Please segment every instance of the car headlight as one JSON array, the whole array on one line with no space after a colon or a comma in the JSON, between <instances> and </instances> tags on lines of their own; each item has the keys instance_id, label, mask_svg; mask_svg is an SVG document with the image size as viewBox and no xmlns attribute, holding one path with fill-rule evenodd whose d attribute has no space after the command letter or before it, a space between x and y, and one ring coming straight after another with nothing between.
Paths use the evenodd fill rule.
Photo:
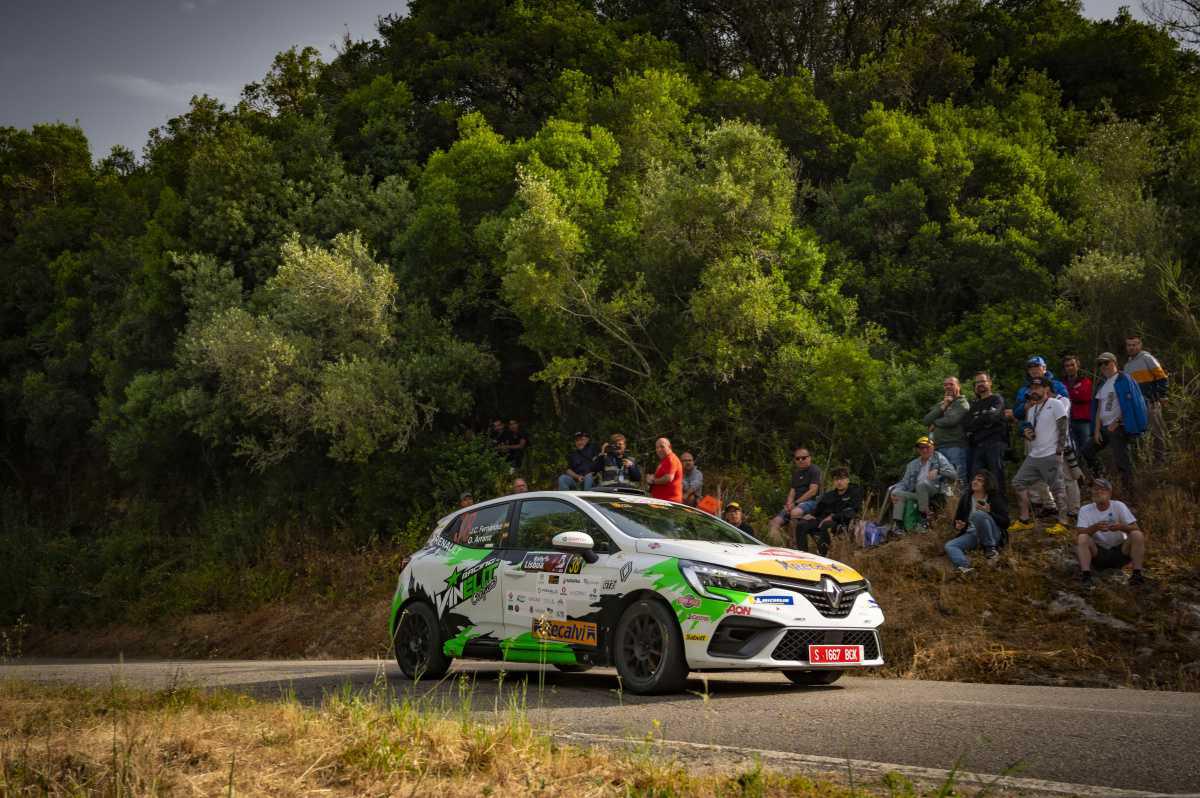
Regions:
<instances>
[{"instance_id":1,"label":"car headlight","mask_svg":"<svg viewBox=\"0 0 1200 798\"><path fill-rule=\"evenodd\" d=\"M716 588L747 593L758 593L771 587L765 580L743 572L718 566L681 560L679 564L681 573L696 592L711 598L728 601L728 597L710 592L710 588Z\"/></svg>"}]
</instances>

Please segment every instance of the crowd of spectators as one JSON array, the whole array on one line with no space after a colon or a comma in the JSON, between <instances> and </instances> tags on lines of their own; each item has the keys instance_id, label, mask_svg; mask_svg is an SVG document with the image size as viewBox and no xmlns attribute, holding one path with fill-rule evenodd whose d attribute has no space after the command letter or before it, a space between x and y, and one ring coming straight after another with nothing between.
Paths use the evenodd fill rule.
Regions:
<instances>
[{"instance_id":1,"label":"crowd of spectators","mask_svg":"<svg viewBox=\"0 0 1200 798\"><path fill-rule=\"evenodd\" d=\"M853 484L847 467L830 469L831 489L822 492L823 474L807 446L793 448L790 485L782 508L771 516L761 537L771 543L827 554L834 536L843 533L863 546L930 530L932 521L949 507L950 496L959 495L949 522L954 532L943 548L953 567L962 575L973 572L969 552L981 550L985 562L994 562L1012 534L1030 532L1041 515L1053 519L1043 530L1050 535L1069 535L1074 528L1081 581L1090 586L1093 570L1133 564L1131 583L1141 584L1146 540L1128 503L1116 499L1101 452L1108 452L1127 501L1134 496L1134 443L1144 437L1149 458L1161 463L1167 442L1162 410L1167 400L1167 376L1160 363L1144 349L1140 336L1130 335L1124 344L1127 358L1123 371L1111 351L1097 355L1095 375L1085 373L1079 355L1063 356L1061 381L1039 354L1027 358L1024 379L1009 407L984 370L972 375L973 401L964 396L957 376L945 377L942 396L921 419L928 432L915 440L915 454L898 481L887 488L877 522L865 521L863 487ZM722 509L717 499L705 495L704 476L690 450L677 457L668 437L654 441L658 462L652 473L643 474L622 434L614 433L598 448L587 431L577 431L556 485L559 490L648 489L651 496L709 510L740 530L758 537L739 501L729 501ZM522 468L531 441L517 420L493 420L490 441L515 473ZM1023 455L1009 483L1005 464L1023 447ZM524 477L513 476L511 493L530 490ZM1016 497L1016 517L1009 517L1008 484ZM1081 505L1083 485L1090 486L1091 503ZM464 492L459 506L470 506L475 497Z\"/></svg>"}]
</instances>

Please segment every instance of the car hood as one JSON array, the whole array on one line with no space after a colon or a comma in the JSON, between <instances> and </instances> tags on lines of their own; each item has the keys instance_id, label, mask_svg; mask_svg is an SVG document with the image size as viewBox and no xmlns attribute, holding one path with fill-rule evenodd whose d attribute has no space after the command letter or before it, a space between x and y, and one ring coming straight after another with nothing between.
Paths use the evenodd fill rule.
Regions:
<instances>
[{"instance_id":1,"label":"car hood","mask_svg":"<svg viewBox=\"0 0 1200 798\"><path fill-rule=\"evenodd\" d=\"M663 539L638 539L635 548L640 553L681 558L719 565L761 575L816 582L827 575L842 584L862 580L863 576L854 569L830 559L797 550L770 546Z\"/></svg>"}]
</instances>

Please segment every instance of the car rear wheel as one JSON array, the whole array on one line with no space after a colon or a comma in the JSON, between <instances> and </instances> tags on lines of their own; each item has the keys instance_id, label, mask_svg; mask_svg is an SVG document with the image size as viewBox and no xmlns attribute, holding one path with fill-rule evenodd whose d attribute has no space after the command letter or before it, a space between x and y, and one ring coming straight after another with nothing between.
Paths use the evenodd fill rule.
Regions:
<instances>
[{"instance_id":1,"label":"car rear wheel","mask_svg":"<svg viewBox=\"0 0 1200 798\"><path fill-rule=\"evenodd\" d=\"M837 681L844 673L840 670L788 670L783 672L786 678L798 685L813 686L830 685Z\"/></svg>"},{"instance_id":2,"label":"car rear wheel","mask_svg":"<svg viewBox=\"0 0 1200 798\"><path fill-rule=\"evenodd\" d=\"M622 680L623 687L636 694L650 694L676 692L685 687L688 670L684 657L680 630L675 616L662 604L656 601L642 600L629 605L616 625L613 644L615 665Z\"/></svg>"},{"instance_id":3,"label":"car rear wheel","mask_svg":"<svg viewBox=\"0 0 1200 798\"><path fill-rule=\"evenodd\" d=\"M444 654L442 637L437 617L433 609L428 604L417 602L403 608L394 641L394 646L397 663L405 676L411 679L437 679L445 675L450 665L450 658Z\"/></svg>"}]
</instances>

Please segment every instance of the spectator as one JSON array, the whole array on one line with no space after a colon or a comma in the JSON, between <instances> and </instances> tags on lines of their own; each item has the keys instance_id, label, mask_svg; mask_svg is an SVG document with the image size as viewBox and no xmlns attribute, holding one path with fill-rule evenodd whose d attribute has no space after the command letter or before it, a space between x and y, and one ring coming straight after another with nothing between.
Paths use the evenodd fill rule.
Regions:
<instances>
[{"instance_id":1,"label":"spectator","mask_svg":"<svg viewBox=\"0 0 1200 798\"><path fill-rule=\"evenodd\" d=\"M1022 531L1032 529L1033 525L1030 519L1031 489L1039 482L1045 482L1054 498L1057 510L1057 522L1046 530L1050 534L1067 534L1067 504L1059 462L1069 439L1068 407L1066 403L1050 397L1051 383L1043 377L1032 377L1027 386L1028 409L1021 427L1022 435L1027 441L1027 455L1013 480L1020 504L1021 518L1012 524L1010 531Z\"/></svg>"},{"instance_id":2,"label":"spectator","mask_svg":"<svg viewBox=\"0 0 1200 798\"><path fill-rule=\"evenodd\" d=\"M1116 467L1121 476L1123 489L1127 497L1133 494L1133 466L1128 447L1132 439L1144 432L1148 423L1145 402L1141 391L1134 380L1128 375L1118 371L1115 354L1104 352L1098 358L1099 375L1092 406L1093 424L1093 435L1088 447L1089 457L1111 446Z\"/></svg>"},{"instance_id":3,"label":"spectator","mask_svg":"<svg viewBox=\"0 0 1200 798\"><path fill-rule=\"evenodd\" d=\"M558 477L557 483L558 489L564 491L576 489L591 490L594 480L593 474L594 464L597 454L595 447L590 443L590 436L587 432L579 431L574 434L574 449L568 454L566 471Z\"/></svg>"},{"instance_id":4,"label":"spectator","mask_svg":"<svg viewBox=\"0 0 1200 798\"><path fill-rule=\"evenodd\" d=\"M515 419L508 421L508 426L500 439L498 447L514 469L520 466L530 441L529 437L520 427L520 423Z\"/></svg>"},{"instance_id":5,"label":"spectator","mask_svg":"<svg viewBox=\"0 0 1200 798\"><path fill-rule=\"evenodd\" d=\"M928 427L937 451L947 458L955 466L960 483L965 486L968 478L968 454L965 427L970 411L970 405L967 399L962 396L958 377L950 376L943 380L944 395L939 403L935 404L923 420Z\"/></svg>"},{"instance_id":6,"label":"spectator","mask_svg":"<svg viewBox=\"0 0 1200 798\"><path fill-rule=\"evenodd\" d=\"M465 508L475 503L472 493L467 491L460 494L460 498L458 504L459 508Z\"/></svg>"},{"instance_id":7,"label":"spectator","mask_svg":"<svg viewBox=\"0 0 1200 798\"><path fill-rule=\"evenodd\" d=\"M1077 355L1071 354L1063 358L1064 384L1067 389L1071 407L1070 422L1070 437L1077 456L1084 457L1092 434L1092 409L1093 387L1092 380L1081 371L1081 362ZM1093 455L1091 461L1084 460L1093 474L1098 473L1099 467Z\"/></svg>"},{"instance_id":8,"label":"spectator","mask_svg":"<svg viewBox=\"0 0 1200 798\"><path fill-rule=\"evenodd\" d=\"M1092 569L1121 568L1132 561L1133 570L1128 582L1132 585L1144 584L1143 568L1145 552L1145 537L1131 511L1123 502L1111 499L1112 485L1104 478L1094 480L1092 491L1094 502L1081 508L1078 521L1077 538L1077 556L1081 571L1081 581L1086 588L1092 586Z\"/></svg>"},{"instance_id":9,"label":"spectator","mask_svg":"<svg viewBox=\"0 0 1200 798\"><path fill-rule=\"evenodd\" d=\"M755 534L753 528L745 519L743 511L739 503L735 502L730 502L725 507L723 513L723 518L726 522L753 537Z\"/></svg>"},{"instance_id":10,"label":"spectator","mask_svg":"<svg viewBox=\"0 0 1200 798\"><path fill-rule=\"evenodd\" d=\"M498 447L506 431L504 423L500 418L496 418L491 421L491 426L489 430L489 437L493 443Z\"/></svg>"},{"instance_id":11,"label":"spectator","mask_svg":"<svg viewBox=\"0 0 1200 798\"><path fill-rule=\"evenodd\" d=\"M694 455L689 452L684 452L680 459L683 471L682 479L683 503L692 506L696 506L703 494L703 474L695 465Z\"/></svg>"},{"instance_id":12,"label":"spectator","mask_svg":"<svg viewBox=\"0 0 1200 798\"><path fill-rule=\"evenodd\" d=\"M793 469L790 487L783 509L769 521L769 534L772 543L787 543L781 529L786 524L793 520L797 520L815 509L817 496L820 490L822 475L820 468L813 463L810 452L805 447L796 447L793 451Z\"/></svg>"},{"instance_id":13,"label":"spectator","mask_svg":"<svg viewBox=\"0 0 1200 798\"><path fill-rule=\"evenodd\" d=\"M1008 431L1003 397L992 392L991 378L985 371L974 375L974 390L977 400L971 403L966 425L967 439L971 446L970 469L972 473L985 469L993 475L999 490L1003 492L1005 484L1004 455L1007 448Z\"/></svg>"},{"instance_id":14,"label":"spectator","mask_svg":"<svg viewBox=\"0 0 1200 798\"><path fill-rule=\"evenodd\" d=\"M650 485L650 493L653 497L675 502L682 502L683 496L683 468L679 458L672 451L670 441L664 436L655 441L655 449L660 461L655 473L648 481Z\"/></svg>"},{"instance_id":15,"label":"spectator","mask_svg":"<svg viewBox=\"0 0 1200 798\"><path fill-rule=\"evenodd\" d=\"M834 488L821 495L812 513L806 515L797 523L796 548L806 551L810 535L816 544L818 553L824 556L828 554L832 533L839 530L848 530L860 514L863 500L863 490L858 486L851 486L849 472L846 467L837 467L830 472Z\"/></svg>"},{"instance_id":16,"label":"spectator","mask_svg":"<svg viewBox=\"0 0 1200 798\"><path fill-rule=\"evenodd\" d=\"M980 470L975 473L970 483L970 492L959 500L953 525L960 534L946 543L944 550L959 574L965 575L974 571L965 552L982 547L986 561L993 561L998 557L999 549L1005 539L1005 533L1010 521L1004 496L990 470Z\"/></svg>"},{"instance_id":17,"label":"spectator","mask_svg":"<svg viewBox=\"0 0 1200 798\"><path fill-rule=\"evenodd\" d=\"M623 434L613 433L593 463L593 473L597 475L601 486L606 487L616 487L620 486L633 487L639 486L642 478L642 473L633 458L626 454L627 441Z\"/></svg>"},{"instance_id":18,"label":"spectator","mask_svg":"<svg viewBox=\"0 0 1200 798\"><path fill-rule=\"evenodd\" d=\"M1156 463L1162 463L1165 457L1166 431L1163 410L1167 400L1168 384L1168 376L1154 356L1142 348L1142 341L1139 335L1131 335L1126 338L1125 345L1128 358L1124 367L1124 373L1131 377L1140 387L1146 407L1148 426L1152 438L1153 458Z\"/></svg>"},{"instance_id":19,"label":"spectator","mask_svg":"<svg viewBox=\"0 0 1200 798\"><path fill-rule=\"evenodd\" d=\"M907 464L902 480L889 488L884 510L885 516L890 502L892 519L895 524L897 534L903 526L905 500L916 499L920 519L916 532L928 532L931 502L936 497L944 497L957 477L957 471L947 458L935 451L933 441L927 436L920 436L915 444L919 455Z\"/></svg>"},{"instance_id":20,"label":"spectator","mask_svg":"<svg viewBox=\"0 0 1200 798\"><path fill-rule=\"evenodd\" d=\"M518 476L513 480L510 493L524 493L529 491L527 483L525 479Z\"/></svg>"},{"instance_id":21,"label":"spectator","mask_svg":"<svg viewBox=\"0 0 1200 798\"><path fill-rule=\"evenodd\" d=\"M1065 385L1054 377L1053 373L1048 371L1045 359L1038 355L1033 355L1026 361L1026 382L1017 392L1013 408L1005 413L1010 419L1025 420L1027 409L1027 395L1031 381L1036 378L1043 379L1056 395L1067 397L1068 393Z\"/></svg>"}]
</instances>

